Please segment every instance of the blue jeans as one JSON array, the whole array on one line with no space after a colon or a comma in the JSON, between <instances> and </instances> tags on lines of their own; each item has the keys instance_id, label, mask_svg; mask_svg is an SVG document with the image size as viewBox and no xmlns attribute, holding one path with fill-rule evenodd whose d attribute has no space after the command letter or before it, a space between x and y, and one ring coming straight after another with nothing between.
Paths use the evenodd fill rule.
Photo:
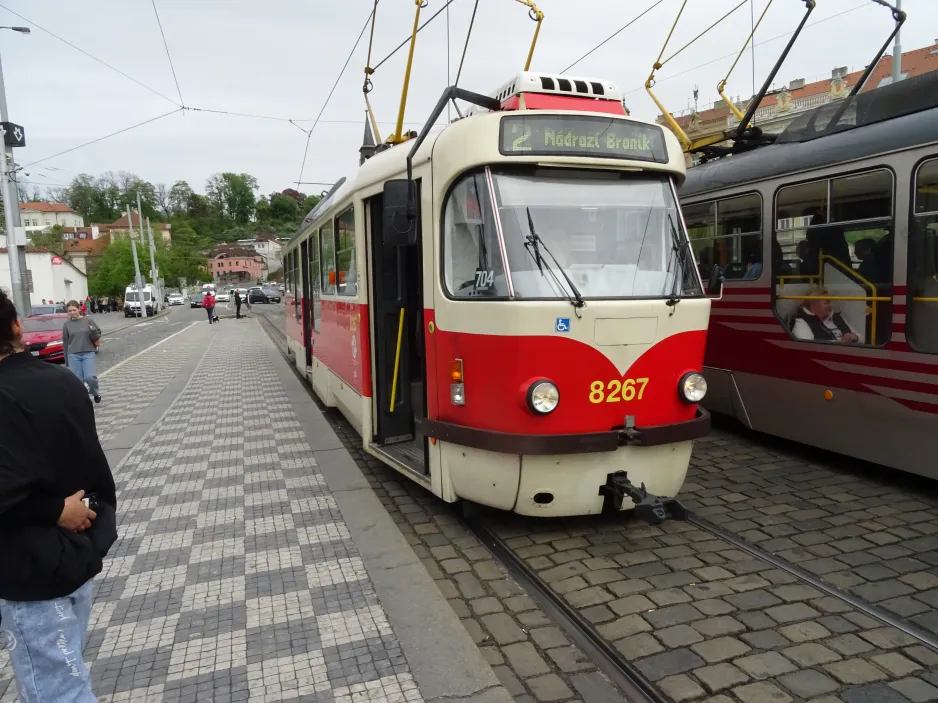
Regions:
<instances>
[{"instance_id":1,"label":"blue jeans","mask_svg":"<svg viewBox=\"0 0 938 703\"><path fill-rule=\"evenodd\" d=\"M100 395L99 382L96 372L96 356L95 352L68 353L68 366L79 379L87 384L90 393L94 396Z\"/></svg>"},{"instance_id":2,"label":"blue jeans","mask_svg":"<svg viewBox=\"0 0 938 703\"><path fill-rule=\"evenodd\" d=\"M214 307L206 307L205 309L207 313L208 317L208 320L210 324L213 322L214 312Z\"/></svg>"},{"instance_id":3,"label":"blue jeans","mask_svg":"<svg viewBox=\"0 0 938 703\"><path fill-rule=\"evenodd\" d=\"M20 703L92 703L96 700L91 688L90 674L82 658L92 606L92 581L90 580L72 594L58 599L42 601L9 601L0 599L0 614L2 618L3 640L13 665Z\"/></svg>"}]
</instances>

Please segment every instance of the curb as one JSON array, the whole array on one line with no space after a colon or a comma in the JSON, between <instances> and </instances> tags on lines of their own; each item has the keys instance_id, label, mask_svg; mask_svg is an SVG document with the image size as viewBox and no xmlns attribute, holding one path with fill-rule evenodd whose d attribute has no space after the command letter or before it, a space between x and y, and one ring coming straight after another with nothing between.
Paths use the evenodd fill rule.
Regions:
<instances>
[{"instance_id":1,"label":"curb","mask_svg":"<svg viewBox=\"0 0 938 703\"><path fill-rule=\"evenodd\" d=\"M440 700L468 703L512 703L512 697L500 682L450 605L387 512L358 466L330 425L270 334L261 326L275 370L302 425L302 431L312 447L316 461L337 504L424 700L430 702Z\"/></svg>"}]
</instances>

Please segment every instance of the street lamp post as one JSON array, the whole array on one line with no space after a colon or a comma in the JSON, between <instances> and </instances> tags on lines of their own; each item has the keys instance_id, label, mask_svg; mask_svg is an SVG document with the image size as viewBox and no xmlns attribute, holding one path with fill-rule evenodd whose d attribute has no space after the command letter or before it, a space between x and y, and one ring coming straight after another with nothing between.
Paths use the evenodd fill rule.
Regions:
<instances>
[{"instance_id":1,"label":"street lamp post","mask_svg":"<svg viewBox=\"0 0 938 703\"><path fill-rule=\"evenodd\" d=\"M8 176L13 172L14 166L12 147L5 145L3 157L5 161L0 171L0 187L4 209L9 214L5 215L5 226L7 237L7 249L11 279L13 302L21 316L28 316L31 311L31 301L27 286L27 269L26 246L15 241L14 229L21 227L18 189L16 188L15 179ZM0 62L0 122L8 122L8 112L2 68L2 62ZM30 34L30 28L18 26L0 26L0 29L7 29L23 34Z\"/></svg>"}]
</instances>

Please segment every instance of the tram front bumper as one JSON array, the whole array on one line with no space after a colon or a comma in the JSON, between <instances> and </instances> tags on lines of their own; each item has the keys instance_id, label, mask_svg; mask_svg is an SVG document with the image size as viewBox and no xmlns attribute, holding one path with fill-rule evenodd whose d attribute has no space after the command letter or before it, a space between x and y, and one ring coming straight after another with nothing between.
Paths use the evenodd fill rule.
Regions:
<instances>
[{"instance_id":1,"label":"tram front bumper","mask_svg":"<svg viewBox=\"0 0 938 703\"><path fill-rule=\"evenodd\" d=\"M630 510L643 503L623 491L618 501L614 490L624 483L616 477L624 470L628 472L627 480L638 487L646 487L651 504L660 496L676 496L684 482L694 439L704 436L709 431L710 415L701 408L693 420L662 427L621 430L585 435L549 436L512 435L422 420L419 427L429 436L440 440L444 470L456 497L525 515L549 517L596 514L607 508ZM667 510L667 517L679 517L680 509Z\"/></svg>"},{"instance_id":2,"label":"tram front bumper","mask_svg":"<svg viewBox=\"0 0 938 703\"><path fill-rule=\"evenodd\" d=\"M559 455L604 452L612 452L623 446L655 446L682 442L697 439L709 433L711 419L707 410L698 407L694 418L687 421L640 428L620 429L589 433L541 435L506 433L470 427L436 420L422 419L417 421L418 430L421 434L442 441L468 447L501 453L531 456Z\"/></svg>"}]
</instances>

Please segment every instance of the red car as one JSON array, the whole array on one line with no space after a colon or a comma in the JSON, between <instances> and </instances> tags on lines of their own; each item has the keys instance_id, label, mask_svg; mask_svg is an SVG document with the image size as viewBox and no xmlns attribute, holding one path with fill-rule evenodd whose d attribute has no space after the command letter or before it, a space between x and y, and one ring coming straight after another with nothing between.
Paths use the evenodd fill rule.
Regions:
<instances>
[{"instance_id":1,"label":"red car","mask_svg":"<svg viewBox=\"0 0 938 703\"><path fill-rule=\"evenodd\" d=\"M62 339L63 327L69 316L65 314L49 314L28 317L22 320L23 332L23 342L27 350L40 359L55 363L65 363L65 354Z\"/></svg>"}]
</instances>

